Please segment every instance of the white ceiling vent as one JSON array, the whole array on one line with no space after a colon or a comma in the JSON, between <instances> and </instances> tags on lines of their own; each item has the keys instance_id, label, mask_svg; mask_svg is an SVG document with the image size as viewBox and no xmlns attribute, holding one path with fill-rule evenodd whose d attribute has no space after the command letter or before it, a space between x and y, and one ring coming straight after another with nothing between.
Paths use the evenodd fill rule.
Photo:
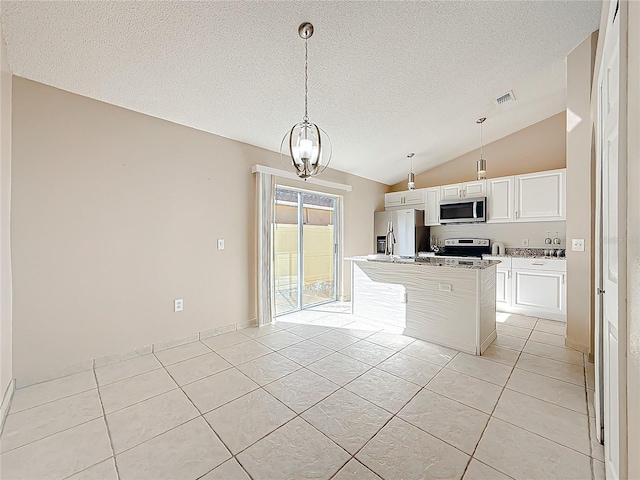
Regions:
<instances>
[{"instance_id":1,"label":"white ceiling vent","mask_svg":"<svg viewBox=\"0 0 640 480\"><path fill-rule=\"evenodd\" d=\"M494 103L498 106L503 106L516 100L514 93L510 90L504 94L494 99Z\"/></svg>"}]
</instances>

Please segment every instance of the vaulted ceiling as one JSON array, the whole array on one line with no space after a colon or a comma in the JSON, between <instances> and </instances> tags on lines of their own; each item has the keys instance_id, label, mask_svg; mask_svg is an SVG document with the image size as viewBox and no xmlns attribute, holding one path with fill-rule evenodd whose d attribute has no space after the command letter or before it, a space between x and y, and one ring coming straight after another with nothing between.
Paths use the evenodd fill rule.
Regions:
<instances>
[{"instance_id":1,"label":"vaulted ceiling","mask_svg":"<svg viewBox=\"0 0 640 480\"><path fill-rule=\"evenodd\" d=\"M304 103L304 41L298 37L297 26L305 20L314 23L315 33L309 41L309 117L328 132L333 142L333 168L390 184L403 180L408 170L407 152L415 152L414 171L422 171L479 147L478 116L488 116L484 129L486 144L566 109L565 56L599 25L601 1L452 1L394 2L343 1L121 2L44 2L30 1L2 1L2 20L13 74L55 87L275 151L286 131L302 118ZM500 108L492 99L512 89L518 100Z\"/></svg>"}]
</instances>

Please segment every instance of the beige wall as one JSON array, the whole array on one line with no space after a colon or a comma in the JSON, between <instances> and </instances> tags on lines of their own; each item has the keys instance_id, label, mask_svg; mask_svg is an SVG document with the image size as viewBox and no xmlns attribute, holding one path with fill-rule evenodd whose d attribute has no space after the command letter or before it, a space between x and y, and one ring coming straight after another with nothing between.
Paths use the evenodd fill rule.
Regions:
<instances>
[{"instance_id":1,"label":"beige wall","mask_svg":"<svg viewBox=\"0 0 640 480\"><path fill-rule=\"evenodd\" d=\"M567 56L567 206L566 234L570 244L573 238L585 239L585 252L567 251L567 345L589 353L593 352L594 298L594 269L595 165L593 159L593 127L591 119L591 91L598 34L594 32Z\"/></svg>"},{"instance_id":2,"label":"beige wall","mask_svg":"<svg viewBox=\"0 0 640 480\"><path fill-rule=\"evenodd\" d=\"M487 177L492 178L562 168L566 166L565 111L544 120L487 145L483 147L483 156L487 161ZM476 162L479 158L479 148L431 169L416 175L416 188L421 188L476 180ZM401 191L407 189L407 184L405 180L392 186L390 191ZM486 129L490 128L490 118L485 124Z\"/></svg>"},{"instance_id":3,"label":"beige wall","mask_svg":"<svg viewBox=\"0 0 640 480\"><path fill-rule=\"evenodd\" d=\"M11 180L11 119L12 79L7 57L7 50L3 35L0 30L0 61L1 65L0 76L0 402L13 376L12 359L12 290L11 267L10 224Z\"/></svg>"},{"instance_id":4,"label":"beige wall","mask_svg":"<svg viewBox=\"0 0 640 480\"><path fill-rule=\"evenodd\" d=\"M640 2L629 1L628 6L628 78L627 82L628 100L628 133L627 138L628 172L628 220L627 231L629 240L627 245L628 273L628 313L627 317L628 327L627 362L628 428L628 479L640 479L640 443L640 134L640 62Z\"/></svg>"},{"instance_id":5,"label":"beige wall","mask_svg":"<svg viewBox=\"0 0 640 480\"><path fill-rule=\"evenodd\" d=\"M13 85L13 201L14 317L14 377L33 375L95 357L123 351L231 323L248 321L256 318L255 180L249 169L254 163L282 168L278 154L15 77ZM281 182L344 195L344 254L351 255L372 250L373 212L382 208L386 186L341 172L326 171L322 178L353 185L353 192L334 191L293 180ZM184 312L173 313L173 299L184 298ZM216 238L225 238L225 250L216 250Z\"/></svg>"}]
</instances>

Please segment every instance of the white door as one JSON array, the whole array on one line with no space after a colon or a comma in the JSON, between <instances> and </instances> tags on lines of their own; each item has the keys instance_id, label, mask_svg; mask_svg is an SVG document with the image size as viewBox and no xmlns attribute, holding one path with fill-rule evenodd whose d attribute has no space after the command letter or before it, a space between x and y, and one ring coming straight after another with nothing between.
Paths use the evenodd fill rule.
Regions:
<instances>
[{"instance_id":1,"label":"white door","mask_svg":"<svg viewBox=\"0 0 640 480\"><path fill-rule=\"evenodd\" d=\"M425 189L425 226L434 226L439 225L439 209L440 191L439 187Z\"/></svg>"},{"instance_id":2,"label":"white door","mask_svg":"<svg viewBox=\"0 0 640 480\"><path fill-rule=\"evenodd\" d=\"M482 197L486 195L486 180L477 180L479 181L467 182L463 183L463 196L471 198L476 197Z\"/></svg>"},{"instance_id":3,"label":"white door","mask_svg":"<svg viewBox=\"0 0 640 480\"><path fill-rule=\"evenodd\" d=\"M624 226L627 219L620 219L624 216L625 182L619 182L621 172L618 153L619 137L619 116L620 26L617 2L611 2L611 6L605 40L599 82L599 104L598 125L601 178L602 236L600 240L602 253L601 282L604 292L602 300L602 330L599 334L602 345L602 369L603 379L605 462L606 476L609 480L621 478L620 465L620 457L626 446L619 443L626 437L621 431L622 424L621 413L627 409L623 403L624 395L620 388L626 383L624 352L626 348L626 339L619 337L624 331L625 308L618 308L621 302L619 297L620 285L626 275L624 263L620 258L619 240L626 235Z\"/></svg>"},{"instance_id":4,"label":"white door","mask_svg":"<svg viewBox=\"0 0 640 480\"><path fill-rule=\"evenodd\" d=\"M565 183L565 169L550 171L515 176L516 217L516 221L520 222L543 221L565 220Z\"/></svg>"},{"instance_id":5,"label":"white door","mask_svg":"<svg viewBox=\"0 0 640 480\"><path fill-rule=\"evenodd\" d=\"M451 185L441 186L440 188L441 196L441 200L446 200L457 199L462 198L462 184L453 184Z\"/></svg>"},{"instance_id":6,"label":"white door","mask_svg":"<svg viewBox=\"0 0 640 480\"><path fill-rule=\"evenodd\" d=\"M514 221L514 176L499 178L487 180L487 190L488 214L487 223L502 223Z\"/></svg>"}]
</instances>

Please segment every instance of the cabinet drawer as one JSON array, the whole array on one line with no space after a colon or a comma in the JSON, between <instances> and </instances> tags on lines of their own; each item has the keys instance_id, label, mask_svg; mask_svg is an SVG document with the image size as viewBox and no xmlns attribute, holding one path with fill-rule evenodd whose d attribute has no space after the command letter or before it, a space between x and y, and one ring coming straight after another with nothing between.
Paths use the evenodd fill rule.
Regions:
<instances>
[{"instance_id":1,"label":"cabinet drawer","mask_svg":"<svg viewBox=\"0 0 640 480\"><path fill-rule=\"evenodd\" d=\"M515 269L540 270L555 271L566 272L566 260L562 259L517 258L512 258L512 268Z\"/></svg>"}]
</instances>

